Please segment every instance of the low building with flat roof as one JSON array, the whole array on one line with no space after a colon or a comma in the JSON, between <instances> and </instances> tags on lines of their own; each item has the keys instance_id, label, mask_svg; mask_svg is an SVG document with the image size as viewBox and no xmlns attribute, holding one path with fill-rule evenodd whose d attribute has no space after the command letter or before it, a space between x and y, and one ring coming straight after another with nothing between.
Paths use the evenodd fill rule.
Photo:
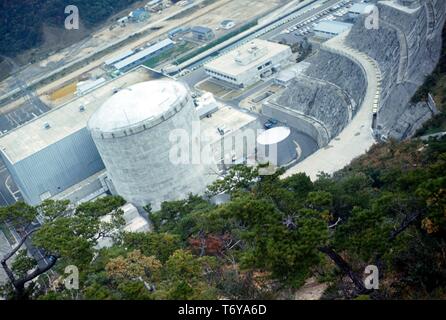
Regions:
<instances>
[{"instance_id":1,"label":"low building with flat roof","mask_svg":"<svg viewBox=\"0 0 446 320\"><path fill-rule=\"evenodd\" d=\"M157 56L163 52L173 47L175 43L170 39L165 39L154 44L149 47L142 50L118 62L113 65L115 69L122 71L126 71L131 69L140 64L141 64L149 59Z\"/></svg>"},{"instance_id":2,"label":"low building with flat roof","mask_svg":"<svg viewBox=\"0 0 446 320\"><path fill-rule=\"evenodd\" d=\"M242 88L253 84L281 69L282 66L287 63L292 54L291 48L289 46L259 39L255 39L238 48L227 53L208 63L204 66L206 73L213 78Z\"/></svg>"},{"instance_id":3,"label":"low building with flat roof","mask_svg":"<svg viewBox=\"0 0 446 320\"><path fill-rule=\"evenodd\" d=\"M211 161L226 168L232 165L245 162L249 158L254 161L255 156L256 138L257 134L262 130L262 126L258 118L253 115L226 105L222 106L208 118L208 117L203 118L200 123L202 136L202 140L210 144L212 155Z\"/></svg>"},{"instance_id":4,"label":"low building with flat roof","mask_svg":"<svg viewBox=\"0 0 446 320\"><path fill-rule=\"evenodd\" d=\"M207 27L201 26L195 26L191 28L192 35L195 40L202 41L209 41L213 39L214 38L214 34L213 30Z\"/></svg>"},{"instance_id":5,"label":"low building with flat roof","mask_svg":"<svg viewBox=\"0 0 446 320\"><path fill-rule=\"evenodd\" d=\"M337 21L320 21L314 28L315 35L320 38L328 39L338 35L350 29L353 25L353 24Z\"/></svg>"},{"instance_id":6,"label":"low building with flat roof","mask_svg":"<svg viewBox=\"0 0 446 320\"><path fill-rule=\"evenodd\" d=\"M108 66L112 65L134 54L135 53L134 50L127 50L125 51L120 53L110 58L105 61L105 65Z\"/></svg>"}]
</instances>

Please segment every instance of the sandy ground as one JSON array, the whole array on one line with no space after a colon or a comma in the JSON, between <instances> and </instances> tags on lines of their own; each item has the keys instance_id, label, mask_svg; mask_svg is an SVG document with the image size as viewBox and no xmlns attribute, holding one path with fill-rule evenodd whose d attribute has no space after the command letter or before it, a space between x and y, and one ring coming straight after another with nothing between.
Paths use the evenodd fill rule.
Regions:
<instances>
[{"instance_id":1,"label":"sandy ground","mask_svg":"<svg viewBox=\"0 0 446 320\"><path fill-rule=\"evenodd\" d=\"M303 286L298 290L296 291L295 296L295 300L319 300L328 286L327 284L323 283L318 283L315 278L309 278L306 282L304 286Z\"/></svg>"},{"instance_id":2,"label":"sandy ground","mask_svg":"<svg viewBox=\"0 0 446 320\"><path fill-rule=\"evenodd\" d=\"M223 20L228 19L234 20L236 24L233 29L258 15L266 12L280 3L280 0L242 0L230 2L219 10L212 11L206 15L201 17L194 21L194 25L202 25L213 29L216 36L220 36L231 31L232 30L225 30L220 28L220 24ZM241 9L242 4L244 8Z\"/></svg>"}]
</instances>

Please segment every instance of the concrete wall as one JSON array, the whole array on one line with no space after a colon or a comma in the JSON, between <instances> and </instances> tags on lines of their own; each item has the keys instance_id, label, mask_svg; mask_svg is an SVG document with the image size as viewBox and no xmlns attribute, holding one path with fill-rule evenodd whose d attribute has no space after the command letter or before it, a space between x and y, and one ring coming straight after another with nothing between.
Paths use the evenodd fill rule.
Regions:
<instances>
[{"instance_id":1,"label":"concrete wall","mask_svg":"<svg viewBox=\"0 0 446 320\"><path fill-rule=\"evenodd\" d=\"M272 103L265 103L262 107L262 114L268 117L276 119L284 123L289 126L294 128L308 135L314 139L317 143L320 148L328 144L330 137L329 133L325 127L321 122L314 118L307 116L292 109L281 106L276 105Z\"/></svg>"},{"instance_id":2,"label":"concrete wall","mask_svg":"<svg viewBox=\"0 0 446 320\"><path fill-rule=\"evenodd\" d=\"M52 196L56 195L97 172L104 169L104 165L95 146L90 134L85 127L77 132L12 165L7 158L2 154L5 163L13 179L19 188L26 202L32 205L38 205L41 201L41 195L47 192Z\"/></svg>"},{"instance_id":3,"label":"concrete wall","mask_svg":"<svg viewBox=\"0 0 446 320\"><path fill-rule=\"evenodd\" d=\"M336 136L345 126L349 120L349 101L337 87L329 83L299 78L293 81L281 95L274 99L274 102L279 105L288 107L298 112L311 118L317 119L326 129L330 137Z\"/></svg>"},{"instance_id":4,"label":"concrete wall","mask_svg":"<svg viewBox=\"0 0 446 320\"><path fill-rule=\"evenodd\" d=\"M367 84L363 70L358 64L346 57L324 50L320 51L306 61L311 65L305 70L305 74L292 81L284 91L264 105L263 114L283 121L314 138L320 147L327 145L330 140L339 134L348 122L354 116L364 97Z\"/></svg>"},{"instance_id":5,"label":"concrete wall","mask_svg":"<svg viewBox=\"0 0 446 320\"><path fill-rule=\"evenodd\" d=\"M309 67L305 72L307 76L315 79L319 79L328 83L331 83L342 89L353 101L353 106L352 115L356 114L356 108L361 105L366 92L367 82L363 70L358 64L346 57L322 49L318 53L307 60L307 62L311 63Z\"/></svg>"}]
</instances>

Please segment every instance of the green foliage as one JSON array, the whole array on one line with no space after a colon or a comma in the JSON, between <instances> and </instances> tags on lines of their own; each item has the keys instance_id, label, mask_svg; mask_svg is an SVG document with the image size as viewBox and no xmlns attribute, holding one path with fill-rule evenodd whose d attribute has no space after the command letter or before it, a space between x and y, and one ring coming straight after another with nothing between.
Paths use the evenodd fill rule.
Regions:
<instances>
[{"instance_id":1,"label":"green foliage","mask_svg":"<svg viewBox=\"0 0 446 320\"><path fill-rule=\"evenodd\" d=\"M190 195L188 199L184 200L166 202L162 203L160 211L152 213L151 217L155 230L159 232L168 232L180 235L182 240L187 239L193 231L195 226L194 221L191 221L189 216L193 213L201 212L205 213L214 207L201 197Z\"/></svg>"},{"instance_id":2,"label":"green foliage","mask_svg":"<svg viewBox=\"0 0 446 320\"><path fill-rule=\"evenodd\" d=\"M231 194L236 193L242 191L247 191L258 178L258 169L252 167L241 165L235 165L229 169L228 173L221 179L217 180L212 184L208 188L207 192L209 196L213 196L222 193L227 193Z\"/></svg>"},{"instance_id":3,"label":"green foliage","mask_svg":"<svg viewBox=\"0 0 446 320\"><path fill-rule=\"evenodd\" d=\"M26 275L28 271L35 267L37 265L37 261L33 258L29 256L28 255L26 250L20 250L17 254L13 263L12 264L12 270L18 277L22 277Z\"/></svg>"},{"instance_id":4,"label":"green foliage","mask_svg":"<svg viewBox=\"0 0 446 320\"><path fill-rule=\"evenodd\" d=\"M118 196L110 196L106 197L100 198L94 201L86 202L79 205L76 209L76 214L82 214L87 216L96 217L100 217L105 215L115 210L119 207L124 205L126 202L122 197Z\"/></svg>"},{"instance_id":5,"label":"green foliage","mask_svg":"<svg viewBox=\"0 0 446 320\"><path fill-rule=\"evenodd\" d=\"M7 207L0 207L0 224L5 223L9 223L13 227L19 230L23 230L35 220L38 212L36 208L32 207L21 201L19 201L12 205Z\"/></svg>"},{"instance_id":6,"label":"green foliage","mask_svg":"<svg viewBox=\"0 0 446 320\"><path fill-rule=\"evenodd\" d=\"M200 197L191 195L185 200L165 202L157 212L147 208L154 225L154 231L150 233L124 233L113 247L100 250L93 260L96 235L102 232L109 232L118 225L122 198L107 198L80 206L73 216L65 203L47 201L38 208L47 220L33 238L34 244L62 257L62 264L75 262L81 266L81 289L79 293L81 299L213 299L222 297L236 299L270 298L278 296L278 287L298 288L312 275L331 284L326 296L339 299L339 289L352 285L345 282L345 269L323 248L331 248L361 278L365 265L378 264L381 277L380 290L381 298L443 298L446 291L446 259L443 251L446 246L446 196L446 138L437 140L424 141L392 142L374 146L368 154L360 157L332 177L322 174L314 183L303 173L281 180L282 169L270 176L259 176L258 169L241 166L233 167L227 176L209 187L209 194L230 193L231 201L217 206ZM69 299L71 293L61 290L40 297L47 299ZM110 211L118 217L112 225L105 224L99 218ZM14 208L24 220L32 210L22 204ZM375 299L375 294L360 295L357 299ZM17 269L26 270L30 265L22 261ZM3 216L8 216L10 211L5 210Z\"/></svg>"},{"instance_id":7,"label":"green foliage","mask_svg":"<svg viewBox=\"0 0 446 320\"><path fill-rule=\"evenodd\" d=\"M105 197L89 203L80 205L74 214L69 213L67 207L69 202L46 200L40 207L44 216L46 221L33 236L33 244L38 247L43 249L49 254L63 257L76 264L85 265L93 258L93 252L92 248L96 245L99 235L110 234L124 224L121 210L115 210L125 202L120 197ZM99 219L107 213L112 213L111 222L104 222Z\"/></svg>"},{"instance_id":8,"label":"green foliage","mask_svg":"<svg viewBox=\"0 0 446 320\"><path fill-rule=\"evenodd\" d=\"M125 233L123 237L123 246L130 250L134 250L138 249L145 255L150 256L154 256L162 262L165 262L176 250L181 248L182 244L179 236L175 234L163 233Z\"/></svg>"},{"instance_id":9,"label":"green foliage","mask_svg":"<svg viewBox=\"0 0 446 320\"><path fill-rule=\"evenodd\" d=\"M238 198L226 205L221 210L224 215L238 220L243 227L238 233L241 238L247 242L248 246L241 254L242 268L259 268L271 271L272 277L280 279L294 286L300 286L308 275L309 268L319 260L318 246L323 245L327 238L327 230L326 223L319 212L309 209L302 209L292 218L293 226L287 226L284 222L288 218L277 209L274 204L263 199L256 199L248 198Z\"/></svg>"}]
</instances>

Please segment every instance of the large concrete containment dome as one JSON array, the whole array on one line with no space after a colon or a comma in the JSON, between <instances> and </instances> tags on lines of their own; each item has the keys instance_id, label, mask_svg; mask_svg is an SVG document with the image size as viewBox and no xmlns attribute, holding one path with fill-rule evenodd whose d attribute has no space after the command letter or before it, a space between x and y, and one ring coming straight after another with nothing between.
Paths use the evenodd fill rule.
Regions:
<instances>
[{"instance_id":1,"label":"large concrete containment dome","mask_svg":"<svg viewBox=\"0 0 446 320\"><path fill-rule=\"evenodd\" d=\"M259 163L269 163L276 166L282 166L287 164L297 158L296 146L291 138L291 130L287 127L279 126L281 127L276 127L263 131L257 138L257 159Z\"/></svg>"},{"instance_id":2,"label":"large concrete containment dome","mask_svg":"<svg viewBox=\"0 0 446 320\"><path fill-rule=\"evenodd\" d=\"M180 145L175 146L185 152L190 152L191 141L193 124L199 121L193 101L186 86L179 82L167 79L139 83L119 91L110 98L93 114L88 123L88 127L117 193L124 197L128 201L140 207L150 204L155 208L159 208L160 202L184 198L190 193L202 193L213 178L208 166L187 161L179 163L172 160L172 148L171 133L179 130L187 134L188 139L183 139Z\"/></svg>"}]
</instances>

